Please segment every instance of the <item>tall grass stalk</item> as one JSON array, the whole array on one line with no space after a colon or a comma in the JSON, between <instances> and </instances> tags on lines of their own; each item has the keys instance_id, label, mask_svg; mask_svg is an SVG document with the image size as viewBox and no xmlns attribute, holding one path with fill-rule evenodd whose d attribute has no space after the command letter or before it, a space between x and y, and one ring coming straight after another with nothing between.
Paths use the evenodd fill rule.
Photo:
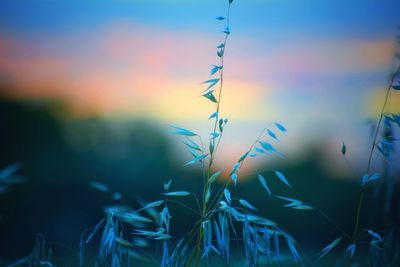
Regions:
<instances>
[{"instance_id":1,"label":"tall grass stalk","mask_svg":"<svg viewBox=\"0 0 400 267\"><path fill-rule=\"evenodd\" d=\"M386 89L385 98L381 110L376 128L374 134L369 155L366 170L366 175L371 175L372 160L377 144L378 135L380 131L381 125L384 117L387 104L389 97L394 85L395 79L400 73L400 65L395 72L391 76L388 87ZM355 218L355 223L353 235L353 242L356 243L359 232L360 218L362 206L366 191L366 187L362 187L361 190L357 206Z\"/></svg>"}]
</instances>

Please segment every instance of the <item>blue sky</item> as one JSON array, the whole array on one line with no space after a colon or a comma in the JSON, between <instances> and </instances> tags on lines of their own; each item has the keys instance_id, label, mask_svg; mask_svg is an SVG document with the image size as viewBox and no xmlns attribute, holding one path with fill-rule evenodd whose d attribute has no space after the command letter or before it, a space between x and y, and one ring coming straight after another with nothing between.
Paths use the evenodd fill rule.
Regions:
<instances>
[{"instance_id":1,"label":"blue sky","mask_svg":"<svg viewBox=\"0 0 400 267\"><path fill-rule=\"evenodd\" d=\"M149 24L178 29L210 30L211 21L206 19L220 14L227 1L203 0L170 1L154 0L127 0L113 1L99 0L95 1L87 0L82 1L74 0L67 1L59 0L3 0L0 4L1 25L3 29L27 32L54 32L76 30L76 28L88 28L95 27L113 20L122 18ZM398 14L400 3L394 0L373 1L363 0L346 1L342 0L335 1L327 0L250 0L242 1L235 1L233 15L238 29L250 30L250 34L256 34L260 28L278 33L295 32L305 32L327 36L354 35L369 37L393 34L399 21Z\"/></svg>"}]
</instances>

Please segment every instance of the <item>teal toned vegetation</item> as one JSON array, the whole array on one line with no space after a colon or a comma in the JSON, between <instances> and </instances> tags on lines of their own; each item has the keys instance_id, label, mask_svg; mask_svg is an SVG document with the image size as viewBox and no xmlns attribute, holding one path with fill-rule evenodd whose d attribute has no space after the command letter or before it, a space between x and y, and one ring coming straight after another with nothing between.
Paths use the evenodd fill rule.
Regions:
<instances>
[{"instance_id":1,"label":"teal toned vegetation","mask_svg":"<svg viewBox=\"0 0 400 267\"><path fill-rule=\"evenodd\" d=\"M353 174L360 178L357 184L326 183L326 191L333 190L346 206L332 215L320 206L321 193L319 188L326 181L312 180L301 186L295 175L301 169L284 170L279 167L260 170L251 175L255 177L250 184L241 188L242 167L253 158L286 157L276 147L278 142L285 142L285 136L288 131L283 122L272 122L262 129L250 147L237 159L235 164L225 169L217 168L215 163L229 120L223 112L225 57L229 55L229 40L231 33L231 8L240 3L228 0L226 14L216 17L222 28L222 41L216 45L216 62L211 66L210 77L202 83L205 103L215 108L204 116L211 123L209 135L201 136L195 130L172 126L169 133L180 137L191 159L183 164L182 169L192 165L200 167L202 175L189 181L173 177L174 172L162 173L162 182L150 182L154 198L150 200L139 192L132 196L108 183L94 178L87 183L87 187L104 196L104 217L80 233L79 249L46 242L44 235L37 234L32 252L27 256L13 262L9 266L217 266L398 266L400 259L400 243L398 187L395 183L392 162L395 152L398 131L400 126L400 115L386 112L386 106L391 94L400 93L400 68L391 74L382 109L374 129L365 172ZM152 154L151 148L140 145L140 141L130 140L140 148L138 154L128 154L135 159L148 158L149 165L131 168L146 181L146 171L156 167L163 169L163 164L169 160L160 136L156 136L144 123L133 129L156 146L156 153ZM0 171L0 194L12 194L12 187L28 180L18 175L20 164L12 164ZM302 247L303 239L316 239L319 234L317 229L309 229L314 221L321 225L320 232L331 232L324 237L324 245L313 249L319 252L310 253ZM294 212L286 218L265 215L266 209L277 210L283 207ZM352 163L346 158L350 148L344 143L337 149L352 170ZM88 162L98 160L99 163L110 164L98 159L85 156L85 152L80 152L81 161ZM63 257L64 263L58 263L57 250L70 250ZM48 114L37 119L54 126ZM52 141L55 148L61 146L56 138ZM375 167L378 159L383 161L382 167ZM368 217L368 213L375 213L379 219ZM309 224L300 216L308 216ZM344 220L350 220L349 224L342 225ZM102 125L91 122L102 130ZM49 163L48 169L57 168ZM99 167L99 174L105 170ZM229 177L223 181L226 172ZM54 129L54 137L59 133ZM68 215L65 219L73 221ZM73 175L73 169L67 175Z\"/></svg>"}]
</instances>

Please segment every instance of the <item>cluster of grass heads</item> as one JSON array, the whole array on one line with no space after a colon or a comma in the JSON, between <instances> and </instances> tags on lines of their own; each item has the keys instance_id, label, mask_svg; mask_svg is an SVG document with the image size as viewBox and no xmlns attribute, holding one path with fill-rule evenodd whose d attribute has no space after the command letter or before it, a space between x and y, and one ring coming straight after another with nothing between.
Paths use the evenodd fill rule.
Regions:
<instances>
[{"instance_id":1,"label":"cluster of grass heads","mask_svg":"<svg viewBox=\"0 0 400 267\"><path fill-rule=\"evenodd\" d=\"M228 0L227 15L215 18L223 23L223 41L216 46L218 63L212 66L210 73L211 78L203 82L205 89L201 95L216 108L208 118L212 123L210 136L205 140L195 132L181 127L173 127L172 133L181 136L188 151L194 158L184 165L201 165L203 172L203 180L199 181L203 194L197 195L180 188L172 190L174 186L173 180L165 181L160 198L148 203L142 203L142 208L137 210L124 206L105 207L105 217L98 224L82 233L80 243L79 266L132 266L138 262L151 262L149 266L213 266L219 265L258 266L283 265L291 264L305 265L298 244L288 231L269 218L263 217L249 200L235 197L231 192L231 187L236 187L243 165L252 158L270 155L281 157L282 155L274 146L274 142L279 141L287 130L281 123L274 122L264 128L249 149L242 154L229 172L230 179L221 184L216 182L224 170L215 168L214 164L228 119L221 115L224 84L224 60L231 30L230 25L230 10L234 0ZM385 112L386 104L391 92L400 89L398 68L391 77L382 111L375 129L365 174L361 175L359 200L355 212L354 233L347 233L335 221L313 205L291 197L273 194L268 185L269 179L277 179L289 190L293 190L289 179L280 171L275 169L264 170L257 175L260 186L265 192L266 197L279 199L284 202L284 207L305 211L315 211L323 215L327 222L336 227L338 236L321 250L318 261L321 263L327 254L343 246L339 264L346 266L357 266L357 263L375 266L393 266L400 261L398 235L395 219L390 219L392 228L383 232L369 228L362 229L360 221L365 195L376 188L384 176L386 180L385 196L386 200L385 209L390 213L393 196L393 177L390 164L392 160L394 143L397 139L393 135L395 127L400 127L400 115ZM16 262L13 266L53 266L51 262L51 250L45 246L44 238L39 235L34 250L30 256ZM171 230L174 213L171 203L185 207L190 216L196 216L196 222L186 234L179 236ZM385 173L374 171L373 164L376 151L383 156L385 164ZM3 177L11 177L16 170L15 166L0 172L1 192L5 190ZM238 264L233 262L233 246L240 247L244 260ZM95 260L86 257L87 247L96 247L98 252ZM101 191L109 191L106 185L92 181L91 186ZM342 155L346 160L347 146L343 144ZM119 193L112 193L115 199L121 198ZM193 201L195 208L184 201Z\"/></svg>"},{"instance_id":2,"label":"cluster of grass heads","mask_svg":"<svg viewBox=\"0 0 400 267\"><path fill-rule=\"evenodd\" d=\"M301 262L296 243L289 233L281 228L274 222L257 214L257 209L247 200L233 197L229 188L236 185L243 165L249 158L265 155L281 155L268 140L278 141L278 134L286 132L286 128L280 123L274 123L262 130L258 138L253 144L237 161L230 172L230 179L221 185L215 182L224 170L214 169L214 162L228 119L220 115L224 82L224 58L230 34L230 9L234 0L228 0L227 15L215 18L225 24L223 31L224 39L217 47L218 64L212 65L210 73L211 78L203 82L205 86L202 96L207 100L215 105L215 110L208 118L212 123L212 131L206 143L201 136L190 130L178 127L173 127L172 133L182 136L187 150L194 158L184 165L201 164L203 171L202 192L201 197L185 190L171 191L172 180L166 181L164 187L163 198L144 205L142 209L136 211L122 207L112 207L106 209L107 217L96 226L90 234L82 236L81 247L81 267L84 263L84 249L102 226L102 234L97 263L103 266L122 266L129 265L130 255L138 255L145 252L134 243L143 245L149 241L153 242L153 247L161 246L161 255L150 258L162 266L197 266L201 264L211 265L211 258L217 256L228 266L231 261L231 246L233 242L241 242L245 257L248 265L254 266L258 265L261 254L266 263L277 262L281 261L280 252L283 240L292 254L294 261ZM198 217L197 221L186 235L179 237L170 231L171 215L169 203L179 203ZM288 201L295 201L289 206L297 209L310 209L310 206L289 198L276 196ZM277 170L270 170L283 184L290 188L292 187L284 174ZM259 173L259 179L269 197L273 197L265 177ZM197 205L197 211L178 199L191 198ZM127 228L134 234L134 238L130 238L126 233Z\"/></svg>"}]
</instances>

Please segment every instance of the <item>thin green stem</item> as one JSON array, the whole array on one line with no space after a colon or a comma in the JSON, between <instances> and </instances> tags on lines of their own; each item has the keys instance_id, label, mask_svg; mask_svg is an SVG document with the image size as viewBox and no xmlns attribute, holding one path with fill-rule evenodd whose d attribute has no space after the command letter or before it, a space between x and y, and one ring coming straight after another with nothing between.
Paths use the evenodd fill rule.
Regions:
<instances>
[{"instance_id":1,"label":"thin green stem","mask_svg":"<svg viewBox=\"0 0 400 267\"><path fill-rule=\"evenodd\" d=\"M348 159L346 155L343 155L343 157L346 163L351 171L352 175L356 176L356 173L353 167Z\"/></svg>"},{"instance_id":2,"label":"thin green stem","mask_svg":"<svg viewBox=\"0 0 400 267\"><path fill-rule=\"evenodd\" d=\"M365 192L363 189L362 192L361 192L357 208L356 215L355 227L353 235L353 242L354 244L357 240L358 232L359 231L360 217L362 205L365 193Z\"/></svg>"},{"instance_id":3,"label":"thin green stem","mask_svg":"<svg viewBox=\"0 0 400 267\"><path fill-rule=\"evenodd\" d=\"M223 184L225 185L221 186L216 196L211 203L209 207L210 207L209 210L210 210L212 206L212 210L213 209L215 208L215 204L216 206L222 198L224 189L226 189L231 183L231 179L229 179ZM261 139L266 130L268 129L269 125L263 129L260 133L258 137L250 147L247 151L247 153L250 153L252 151L254 147ZM246 160L248 158L245 158L240 164L240 165L238 169L239 171L240 169Z\"/></svg>"},{"instance_id":4,"label":"thin green stem","mask_svg":"<svg viewBox=\"0 0 400 267\"><path fill-rule=\"evenodd\" d=\"M206 198L210 185L208 181L211 175L212 166L219 143L219 142L222 137L222 131L219 137L217 148L215 145L215 138L210 139L210 147L212 143L214 148L212 152L210 148L210 158L207 170L207 175L204 176L202 202L201 219L199 227L199 233L196 248L197 246L196 261L196 267L199 263L200 257L200 246L203 235L202 223L204 222L204 216L207 211L207 203ZM220 109L221 105L223 88L224 82L224 60L226 48L227 41L230 33L225 33L225 38L224 38L222 50L223 52L220 58L220 67L219 73L220 77L219 86L218 99L216 105L216 112L217 116L215 119L213 130L214 134L216 132L218 123ZM230 25L229 26L230 10L231 4L229 2L228 6L227 17L227 22L226 26L228 30Z\"/></svg>"},{"instance_id":5,"label":"thin green stem","mask_svg":"<svg viewBox=\"0 0 400 267\"><path fill-rule=\"evenodd\" d=\"M375 132L373 140L372 145L368 159L367 169L366 173L369 175L371 168L372 159L376 145L376 143L385 112L390 93L394 83L395 77L399 74L400 70L400 65L396 71L395 71L391 77L390 82L386 90L385 100L384 101L380 114L377 126L375 130ZM353 235L353 242L356 242L357 237L359 229L361 211L365 193L365 189L362 189L360 195L357 207L356 215L355 220L355 225Z\"/></svg>"},{"instance_id":6,"label":"thin green stem","mask_svg":"<svg viewBox=\"0 0 400 267\"><path fill-rule=\"evenodd\" d=\"M386 107L389 97L395 78L400 71L400 66L394 73L391 77L389 85L387 88L384 103L380 113L380 117L378 121L378 124L375 131L374 138L372 144L371 150L369 155L367 167L367 173L371 172L370 171L372 157L376 146L376 142L379 132L380 127L384 116Z\"/></svg>"},{"instance_id":7,"label":"thin green stem","mask_svg":"<svg viewBox=\"0 0 400 267\"><path fill-rule=\"evenodd\" d=\"M169 202L179 205L180 205L191 211L196 214L200 216L200 213L195 210L192 208L181 202L170 199L167 199L164 201Z\"/></svg>"},{"instance_id":8,"label":"thin green stem","mask_svg":"<svg viewBox=\"0 0 400 267\"><path fill-rule=\"evenodd\" d=\"M352 239L350 235L340 227L337 223L321 210L315 207L313 207L319 214L331 224L340 232L347 238L351 241Z\"/></svg>"}]
</instances>

